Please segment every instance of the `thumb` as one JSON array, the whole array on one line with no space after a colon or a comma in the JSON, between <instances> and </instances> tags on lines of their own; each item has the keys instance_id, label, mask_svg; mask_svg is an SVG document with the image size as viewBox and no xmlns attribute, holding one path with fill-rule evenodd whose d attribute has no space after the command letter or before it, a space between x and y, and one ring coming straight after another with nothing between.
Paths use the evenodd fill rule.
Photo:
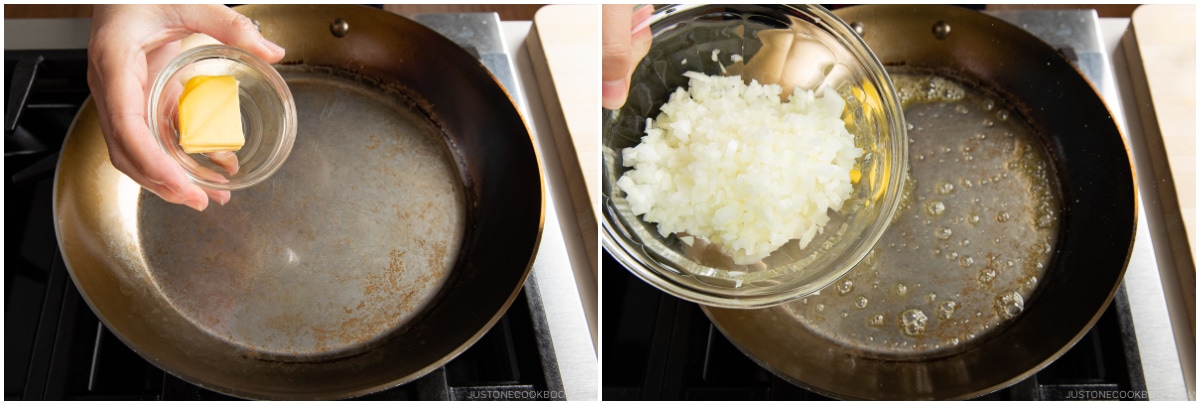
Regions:
<instances>
[{"instance_id":1,"label":"thumb","mask_svg":"<svg viewBox=\"0 0 1200 405\"><path fill-rule=\"evenodd\" d=\"M268 63L275 63L282 59L285 53L284 49L264 38L251 20L227 7L219 5L194 5L181 7L178 14L182 25L187 29L208 35L227 45L244 49L254 54Z\"/></svg>"}]
</instances>

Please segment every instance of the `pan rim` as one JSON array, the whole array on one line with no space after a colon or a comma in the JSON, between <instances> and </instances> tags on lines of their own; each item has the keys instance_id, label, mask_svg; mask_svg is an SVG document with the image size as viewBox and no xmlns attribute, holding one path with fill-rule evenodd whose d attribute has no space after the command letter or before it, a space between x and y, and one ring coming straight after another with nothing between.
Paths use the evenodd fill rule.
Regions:
<instances>
[{"instance_id":1,"label":"pan rim","mask_svg":"<svg viewBox=\"0 0 1200 405\"><path fill-rule=\"evenodd\" d=\"M524 133L513 138L519 147L527 148L532 160L522 164L532 169L527 183L531 191L537 190L536 224L523 225L524 232L528 232L528 258L519 259L522 263L520 272L512 272L514 283L512 291L505 294L501 304L492 315L481 319L483 327L474 331L439 360L429 364L402 378L349 391L336 392L325 395L307 395L302 398L315 399L332 399L363 395L411 382L448 363L472 346L496 325L499 319L505 315L526 283L540 247L545 224L546 196L543 160L535 137L523 112L508 89L483 65L455 44L450 51L464 55L475 62L466 69L479 69L487 80L507 98L507 104L499 106L508 119L519 125L512 125L515 133L518 128ZM226 388L202 381L169 365L162 359L131 343L125 333L111 327L112 323L100 312L90 296L85 293L81 294L88 306L114 335L140 356L169 374L210 390L243 398L268 398L283 399L294 398L290 396ZM64 239L59 208L63 202L61 189L63 160L60 154L54 181L52 199L56 238L62 247ZM85 109L90 105L94 109L94 102L90 98L76 115L68 131L69 135L79 131L77 127ZM64 254L63 261L74 284L80 286L73 261ZM243 6L236 9L243 13L260 7L269 8L279 6ZM360 6L334 6L339 9L362 10L369 8ZM442 35L414 22L424 29L443 39ZM531 204L521 209L532 214L534 208ZM405 18L390 13L387 18ZM434 306L440 305L443 300L437 299ZM422 312L431 312L431 307ZM468 227L477 225L469 222Z\"/></svg>"},{"instance_id":2,"label":"pan rim","mask_svg":"<svg viewBox=\"0 0 1200 405\"><path fill-rule=\"evenodd\" d=\"M1094 130L1105 135L1104 156L1124 154L1125 162L1114 162L1112 171L1121 174L1111 178L1105 178L1104 182L1118 183L1109 187L1118 193L1111 198L1113 206L1105 212L1111 212L1105 221L1110 221L1117 224L1105 240L1112 244L1111 249L1119 249L1120 253L1115 252L1105 255L1105 259L1114 259L1108 265L1119 269L1105 270L1103 279L1107 281L1111 277L1114 284L1102 295L1097 292L1087 298L1088 308L1092 308L1091 303L1098 303L1096 310L1087 316L1077 319L1073 318L1070 324L1072 328L1077 324L1081 326L1080 330L1073 332L1064 339L1053 339L1056 343L1062 341L1062 345L1056 348L1047 356L1039 360L1021 363L1036 363L1016 375L987 386L974 388L969 392L945 395L948 398L964 399L986 394L1012 385L1043 369L1071 349L1092 329L1112 303L1121 285L1121 281L1129 263L1136 234L1139 208L1138 189L1134 176L1136 172L1132 166L1128 145L1124 141L1124 134L1120 127L1110 119L1106 122L1098 118L1091 122L1100 122L1102 128ZM1064 257L1074 256L1074 264L1078 266L1081 253L1070 254L1063 252L1063 246L1079 246L1080 241L1070 241L1066 224L1089 220L1083 217L1083 212L1094 214L1101 208L1093 207L1086 210L1074 213L1076 217L1073 222L1068 222L1068 217L1073 209L1072 204L1068 204L1068 198L1078 198L1080 192L1074 183L1069 184L1067 177L1073 177L1077 182L1079 174L1066 172L1067 163L1058 161L1063 160L1061 146L1053 144L1056 137L1065 135L1057 134L1043 134L1038 121L1028 116L1021 117L1031 124L1045 143L1045 148L1050 154L1060 181L1062 183L1060 197L1064 200L1061 223L1063 227L1059 232L1055 256L1052 260L1052 268L1066 266ZM760 365L788 381L800 386L838 398L873 398L916 399L914 393L891 393L888 397L880 396L881 392L863 392L874 396L861 395L857 396L846 392L831 392L829 388L814 387L814 384L802 382L798 378L773 367L761 358L752 354L743 343L736 341L726 325L719 323L720 316L714 313L725 311L719 308L703 307L704 312L718 329L741 351ZM1074 74L1066 80L1077 81L1084 83L1085 88L1091 91L1093 95L1084 96L1090 107L1093 103L1101 106L1089 117L1096 117L1105 113L1112 116L1108 107L1095 91L1095 86L1083 77L1075 66L1071 65L1065 59L1056 64L1056 69L1066 64ZM880 15L904 8L927 7L927 12L934 8L955 9L949 6L884 6L876 5L852 7L842 10L851 10L856 9L869 15ZM1000 19L981 13L969 12L980 15L975 20L982 19L1010 30L1017 30L1026 37L1032 35ZM998 85L982 78L974 78L974 81L987 83L992 92L1011 100L1021 99L1008 91L994 91ZM1037 38L1037 44L1046 48L1050 47ZM1040 349L1036 351L1040 355L1049 351ZM936 13L938 17L945 17L947 13ZM1046 291L1039 285L1039 295ZM757 343L761 350L762 343ZM969 11L960 10L963 14ZM968 71L963 74L974 74ZM1119 148L1114 144L1119 142ZM1088 193L1096 194L1094 190ZM1029 328L1023 328L1027 333ZM1110 134L1116 138L1109 138ZM989 339L996 338L990 335ZM1077 237L1073 239L1084 240ZM740 334L746 335L747 331Z\"/></svg>"}]
</instances>

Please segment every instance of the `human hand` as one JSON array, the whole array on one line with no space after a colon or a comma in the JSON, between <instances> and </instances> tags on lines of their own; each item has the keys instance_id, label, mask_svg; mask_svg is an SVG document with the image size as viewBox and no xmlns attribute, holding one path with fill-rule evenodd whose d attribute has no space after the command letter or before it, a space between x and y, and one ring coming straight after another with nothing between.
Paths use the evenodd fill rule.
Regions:
<instances>
[{"instance_id":1,"label":"human hand","mask_svg":"<svg viewBox=\"0 0 1200 405\"><path fill-rule=\"evenodd\" d=\"M223 205L230 200L230 191L204 189L190 182L182 168L161 150L147 123L146 105L155 77L169 61L180 53L180 39L195 33L206 34L225 44L245 49L269 63L275 63L283 58L285 50L263 38L249 18L221 5L96 5L94 11L88 53L88 83L98 110L101 127L113 166L142 186L169 202L188 206L202 212L211 199Z\"/></svg>"},{"instance_id":2,"label":"human hand","mask_svg":"<svg viewBox=\"0 0 1200 405\"><path fill-rule=\"evenodd\" d=\"M630 84L630 78L635 67L648 52L652 38L648 24L649 18L653 12L653 7L643 6L635 10L629 5L603 5L602 16L602 81L602 106L607 109L616 109L625 104Z\"/></svg>"}]
</instances>

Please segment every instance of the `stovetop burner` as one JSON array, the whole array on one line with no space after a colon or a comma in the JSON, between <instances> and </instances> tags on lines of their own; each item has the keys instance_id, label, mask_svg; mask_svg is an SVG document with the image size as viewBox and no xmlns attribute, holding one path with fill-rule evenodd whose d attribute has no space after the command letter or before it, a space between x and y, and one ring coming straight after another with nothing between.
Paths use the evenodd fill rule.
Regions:
<instances>
[{"instance_id":1,"label":"stovetop burner","mask_svg":"<svg viewBox=\"0 0 1200 405\"><path fill-rule=\"evenodd\" d=\"M796 386L761 367L741 352L714 327L698 306L665 294L634 277L606 252L603 256L604 275L605 299L620 304L607 306L602 321L606 355L603 379L603 398L613 400L801 400L830 399ZM1123 286L1112 303L1091 331L1063 356L1036 374L1010 387L976 398L989 400L1139 399L1146 391L1140 360Z\"/></svg>"},{"instance_id":2,"label":"stovetop burner","mask_svg":"<svg viewBox=\"0 0 1200 405\"><path fill-rule=\"evenodd\" d=\"M220 400L233 398L194 385L153 366L122 343L92 313L69 278L62 260L56 251L43 281L9 273L6 297L10 308L20 307L26 316L14 316L12 308L6 316L6 358L5 399L42 400ZM473 346L450 363L411 383L357 398L365 400L465 400L501 397L507 393L513 397L551 390L558 370L545 368L538 349L537 328L533 319L540 309L530 302L526 294L536 294L536 286L528 285L498 323ZM37 308L37 292L41 293L41 312L25 310ZM25 268L32 272L45 271L40 268Z\"/></svg>"}]
</instances>

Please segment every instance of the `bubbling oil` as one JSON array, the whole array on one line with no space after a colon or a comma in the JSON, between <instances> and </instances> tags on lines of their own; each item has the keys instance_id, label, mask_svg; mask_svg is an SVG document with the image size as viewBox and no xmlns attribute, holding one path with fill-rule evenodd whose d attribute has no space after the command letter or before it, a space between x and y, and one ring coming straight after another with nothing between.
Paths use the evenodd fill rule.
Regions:
<instances>
[{"instance_id":1,"label":"bubbling oil","mask_svg":"<svg viewBox=\"0 0 1200 405\"><path fill-rule=\"evenodd\" d=\"M1044 276L1053 255L1061 212L1060 188L1051 163L1037 134L1002 98L937 75L891 73L903 106L910 136L908 181L893 221L868 258L820 294L784 305L785 310L813 331L835 341L887 357L915 356L955 350L993 333L1022 312Z\"/></svg>"}]
</instances>

